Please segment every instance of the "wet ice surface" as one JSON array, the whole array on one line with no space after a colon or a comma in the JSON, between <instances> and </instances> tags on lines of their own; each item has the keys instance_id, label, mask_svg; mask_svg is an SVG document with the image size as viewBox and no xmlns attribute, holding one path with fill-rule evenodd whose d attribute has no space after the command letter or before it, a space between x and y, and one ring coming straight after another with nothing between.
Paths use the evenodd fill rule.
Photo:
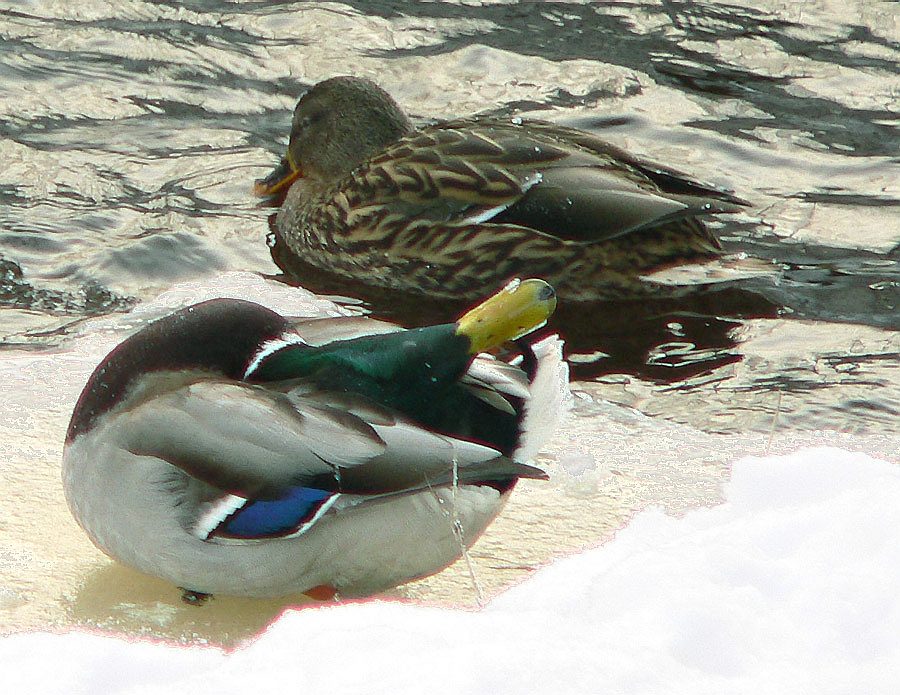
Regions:
<instances>
[{"instance_id":1,"label":"wet ice surface","mask_svg":"<svg viewBox=\"0 0 900 695\"><path fill-rule=\"evenodd\" d=\"M173 588L115 565L93 548L68 515L58 480L62 438L75 398L97 361L123 336L173 307L224 291L273 303L287 313L313 312L329 305L242 271L276 274L265 242L268 210L257 208L248 187L280 157L295 99L308 84L347 71L377 79L418 121L481 112L544 118L598 130L618 145L706 180L727 184L756 206L719 230L736 267L758 259L755 277L674 301L559 309L575 357L576 410L541 458L553 480L520 485L504 513L471 552L489 598L553 558L608 541L640 510L653 505L675 514L720 502L734 460L824 443L897 462L900 365L896 149L898 19L894 3L866 1L837 4L731 3L158 3L154 2L0 3L0 390L0 491L7 502L0 532L0 626L4 631L94 625L116 633L231 644L253 635L288 603L218 599L201 611L181 605ZM417 601L474 606L474 592L464 566L396 591ZM373 305L371 311L410 322L417 317ZM790 484L809 485L815 477L807 471ZM322 291L358 296L353 287Z\"/></svg>"}]
</instances>

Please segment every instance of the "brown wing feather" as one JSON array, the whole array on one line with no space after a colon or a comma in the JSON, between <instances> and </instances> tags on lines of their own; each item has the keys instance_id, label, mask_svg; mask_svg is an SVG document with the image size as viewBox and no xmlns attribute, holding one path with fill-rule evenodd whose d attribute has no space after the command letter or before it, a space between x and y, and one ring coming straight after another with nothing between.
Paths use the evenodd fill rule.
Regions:
<instances>
[{"instance_id":1,"label":"brown wing feather","mask_svg":"<svg viewBox=\"0 0 900 695\"><path fill-rule=\"evenodd\" d=\"M581 241L600 241L670 223L687 236L699 231L714 248L716 242L697 224L677 224L684 220L723 210L721 205L712 208L711 201L737 201L724 193L643 163L618 148L588 134L550 124L529 121L527 128L508 122L472 119L439 124L404 138L358 170L347 187L363 194L355 204L365 206L365 198L391 203L394 214L425 219L432 223L466 224L485 221L532 228L560 238ZM666 183L671 193L658 183Z\"/></svg>"},{"instance_id":2,"label":"brown wing feather","mask_svg":"<svg viewBox=\"0 0 900 695\"><path fill-rule=\"evenodd\" d=\"M589 134L541 122L516 123L486 119L471 119L440 124L410 133L333 185L316 192L313 183L300 181L303 204L286 204L279 215L279 227L298 231L286 236L288 245L300 256L350 278L363 274L371 283L409 289L434 296L472 296L493 290L510 277L525 274L549 280L564 297L630 295L642 293L641 273L660 266L716 253L719 244L699 218L740 201L722 192L645 163Z\"/></svg>"}]
</instances>

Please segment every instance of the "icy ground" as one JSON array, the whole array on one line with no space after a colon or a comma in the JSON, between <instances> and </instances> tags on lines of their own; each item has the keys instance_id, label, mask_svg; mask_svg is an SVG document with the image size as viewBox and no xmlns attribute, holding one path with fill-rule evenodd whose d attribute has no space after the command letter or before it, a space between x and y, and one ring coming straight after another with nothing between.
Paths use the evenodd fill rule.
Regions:
<instances>
[{"instance_id":1,"label":"icy ground","mask_svg":"<svg viewBox=\"0 0 900 695\"><path fill-rule=\"evenodd\" d=\"M900 681L900 467L841 449L817 448L785 456L743 459L735 463L724 503L675 518L653 510L639 514L607 544L555 562L493 600L483 610L457 610L390 601L374 601L289 611L255 640L228 654L216 648L186 647L79 632L18 634L0 640L0 689L6 693L242 693L258 692L329 693L664 693L668 694L897 693Z\"/></svg>"}]
</instances>

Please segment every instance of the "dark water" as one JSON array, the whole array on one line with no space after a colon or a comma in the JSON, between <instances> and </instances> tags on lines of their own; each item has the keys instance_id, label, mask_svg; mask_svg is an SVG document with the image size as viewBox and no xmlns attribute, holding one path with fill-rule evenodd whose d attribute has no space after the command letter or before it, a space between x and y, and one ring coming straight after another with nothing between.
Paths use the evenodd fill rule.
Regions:
<instances>
[{"instance_id":1,"label":"dark water","mask_svg":"<svg viewBox=\"0 0 900 695\"><path fill-rule=\"evenodd\" d=\"M575 375L599 395L712 431L768 430L776 415L783 428L895 432L900 408L900 70L900 22L896 3L861 0L806 7L804 3L620 2L607 3L287 2L87 2L2 2L0 14L0 345L39 348L56 345L90 316L122 311L177 282L239 268L279 276L266 242L271 210L258 207L249 187L281 155L295 98L309 85L332 74L355 73L377 79L418 119L438 118L477 112L530 115L591 129L650 159L730 187L755 204L749 212L726 219L717 229L728 252L724 280L660 300L561 307L552 327L567 337ZM373 313L411 324L447 320L459 307L416 304L300 270L292 280L316 291L366 299ZM729 267L753 270L729 280Z\"/></svg>"}]
</instances>

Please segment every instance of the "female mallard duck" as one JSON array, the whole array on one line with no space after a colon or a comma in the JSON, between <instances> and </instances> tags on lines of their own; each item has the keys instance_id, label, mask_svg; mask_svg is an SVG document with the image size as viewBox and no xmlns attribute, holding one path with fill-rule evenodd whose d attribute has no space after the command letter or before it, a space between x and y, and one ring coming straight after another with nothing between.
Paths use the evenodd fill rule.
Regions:
<instances>
[{"instance_id":1,"label":"female mallard duck","mask_svg":"<svg viewBox=\"0 0 900 695\"><path fill-rule=\"evenodd\" d=\"M278 168L255 186L260 196L285 196L275 226L289 253L306 263L336 274L381 286L440 297L471 297L481 288L500 285L510 277L524 274L546 278L562 297L581 299L639 294L650 288L639 276L667 264L714 255L721 247L698 217L728 211L746 203L729 194L641 160L585 132L538 121L524 122L519 119L475 118L450 121L416 129L394 100L371 81L352 77L336 77L317 84L301 98L294 112L287 154Z\"/></svg>"},{"instance_id":2,"label":"female mallard duck","mask_svg":"<svg viewBox=\"0 0 900 695\"><path fill-rule=\"evenodd\" d=\"M63 461L64 489L73 515L97 546L115 559L184 588L186 600L214 593L263 597L305 592L316 597L366 595L439 571L456 559L485 530L520 477L545 479L544 472L525 463L556 423L567 378L558 339L546 339L526 353L531 379L519 368L480 353L543 325L556 303L552 288L541 280L514 283L452 324L405 330L365 319L321 319L295 323L260 305L230 298L193 305L149 325L121 343L98 365L79 398L68 428Z\"/></svg>"}]
</instances>

